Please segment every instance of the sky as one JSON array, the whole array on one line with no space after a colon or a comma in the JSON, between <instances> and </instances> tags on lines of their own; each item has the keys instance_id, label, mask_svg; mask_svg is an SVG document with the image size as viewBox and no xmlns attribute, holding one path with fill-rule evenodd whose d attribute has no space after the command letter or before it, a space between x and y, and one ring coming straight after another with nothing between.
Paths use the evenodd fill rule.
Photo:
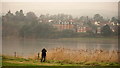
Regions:
<instances>
[{"instance_id":1,"label":"sky","mask_svg":"<svg viewBox=\"0 0 120 68\"><path fill-rule=\"evenodd\" d=\"M0 0L3 2L118 2L120 0Z\"/></svg>"},{"instance_id":2,"label":"sky","mask_svg":"<svg viewBox=\"0 0 120 68\"><path fill-rule=\"evenodd\" d=\"M8 12L10 9L11 11L11 12L15 13L15 12L20 10L21 9L23 10L25 14L30 11L34 12L37 16L40 16L42 14L46 14L48 13L52 15L55 14L62 13L66 14L70 14L74 17L87 16L88 16L92 17L93 15L98 13L103 16L107 18L112 18L110 17L117 16L118 14L118 3L116 2L2 2L2 13L4 14Z\"/></svg>"}]
</instances>

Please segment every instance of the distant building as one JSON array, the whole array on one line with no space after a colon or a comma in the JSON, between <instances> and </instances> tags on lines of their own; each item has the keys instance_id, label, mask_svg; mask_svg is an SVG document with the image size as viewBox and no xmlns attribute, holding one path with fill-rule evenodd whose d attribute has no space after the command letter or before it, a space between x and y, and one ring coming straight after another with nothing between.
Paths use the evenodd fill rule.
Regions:
<instances>
[{"instance_id":1,"label":"distant building","mask_svg":"<svg viewBox=\"0 0 120 68\"><path fill-rule=\"evenodd\" d=\"M68 22L64 21L66 22L62 22L54 23L53 26L54 28L58 28L56 29L60 31L67 29L69 29L73 30L74 29L74 25L73 22Z\"/></svg>"},{"instance_id":2,"label":"distant building","mask_svg":"<svg viewBox=\"0 0 120 68\"><path fill-rule=\"evenodd\" d=\"M101 33L101 27L97 27L97 29L96 33L99 34Z\"/></svg>"},{"instance_id":3,"label":"distant building","mask_svg":"<svg viewBox=\"0 0 120 68\"><path fill-rule=\"evenodd\" d=\"M86 32L90 30L91 30L93 29L80 23L78 24L76 24L72 22L66 22L68 21L61 22L61 21L57 23L52 24L54 25L53 26L55 29L56 27L58 31L67 30L65 29L73 30L77 32Z\"/></svg>"},{"instance_id":4,"label":"distant building","mask_svg":"<svg viewBox=\"0 0 120 68\"><path fill-rule=\"evenodd\" d=\"M77 28L77 32L87 32L87 27L83 26L78 26Z\"/></svg>"}]
</instances>

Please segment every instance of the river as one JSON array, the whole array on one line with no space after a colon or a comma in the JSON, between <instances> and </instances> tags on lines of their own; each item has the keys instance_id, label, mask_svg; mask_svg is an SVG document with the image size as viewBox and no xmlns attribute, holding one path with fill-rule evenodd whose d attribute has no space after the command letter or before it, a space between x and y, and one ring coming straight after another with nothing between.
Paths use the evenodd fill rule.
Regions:
<instances>
[{"instance_id":1,"label":"river","mask_svg":"<svg viewBox=\"0 0 120 68\"><path fill-rule=\"evenodd\" d=\"M66 48L75 50L86 49L101 49L110 50L114 50L118 49L118 43L117 39L105 39L89 38L72 38L74 39L70 38L67 38L63 39L3 39L2 42L2 51L3 55L9 55L13 56L15 51L19 56L28 56L33 55L41 51L42 48L46 48L48 51L48 53L50 49L51 50L53 48Z\"/></svg>"}]
</instances>

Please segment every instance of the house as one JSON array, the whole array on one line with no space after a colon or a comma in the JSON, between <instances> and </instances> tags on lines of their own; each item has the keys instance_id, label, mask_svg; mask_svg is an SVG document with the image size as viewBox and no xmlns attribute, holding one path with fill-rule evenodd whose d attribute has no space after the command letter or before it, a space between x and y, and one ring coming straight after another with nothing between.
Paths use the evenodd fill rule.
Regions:
<instances>
[{"instance_id":1,"label":"house","mask_svg":"<svg viewBox=\"0 0 120 68\"><path fill-rule=\"evenodd\" d=\"M53 25L53 27L58 29L57 30L61 31L64 30L69 29L73 30L74 29L74 25L73 22L66 22L68 21L63 22L59 21L61 22L55 23Z\"/></svg>"},{"instance_id":2,"label":"house","mask_svg":"<svg viewBox=\"0 0 120 68\"><path fill-rule=\"evenodd\" d=\"M87 32L87 27L83 26L78 26L77 28L77 32Z\"/></svg>"}]
</instances>

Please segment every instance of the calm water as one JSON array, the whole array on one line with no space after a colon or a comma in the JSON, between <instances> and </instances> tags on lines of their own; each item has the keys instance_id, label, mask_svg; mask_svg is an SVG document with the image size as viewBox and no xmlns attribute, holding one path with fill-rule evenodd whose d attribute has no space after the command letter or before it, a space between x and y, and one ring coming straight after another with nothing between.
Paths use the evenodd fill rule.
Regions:
<instances>
[{"instance_id":1,"label":"calm water","mask_svg":"<svg viewBox=\"0 0 120 68\"><path fill-rule=\"evenodd\" d=\"M6 55L14 55L14 52L18 52L16 53L20 56L30 56L35 54L41 51L42 48L46 48L48 51L49 53L49 50L53 48L62 47L71 49L75 50L78 49L76 50L85 49L104 49L111 50L116 49L118 48L118 44L117 40L108 40L110 39L106 40L102 40L92 39L93 40L89 39L77 39L79 40L73 39L68 40L70 39L62 39L64 40L60 39L12 39L6 40L8 39L3 39L3 44L2 42L3 46L3 54Z\"/></svg>"}]
</instances>

